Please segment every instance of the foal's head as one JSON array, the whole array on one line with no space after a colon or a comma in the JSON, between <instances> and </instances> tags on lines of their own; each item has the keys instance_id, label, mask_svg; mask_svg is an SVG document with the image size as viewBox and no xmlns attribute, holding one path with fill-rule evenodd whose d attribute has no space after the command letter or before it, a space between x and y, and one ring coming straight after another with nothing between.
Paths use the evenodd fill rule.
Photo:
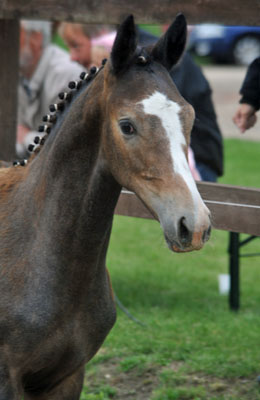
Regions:
<instances>
[{"instance_id":1,"label":"foal's head","mask_svg":"<svg viewBox=\"0 0 260 400\"><path fill-rule=\"evenodd\" d=\"M114 178L123 186L135 192L161 223L167 243L172 250L181 252L200 249L209 237L210 225L209 212L198 192L189 168L187 158L190 135L194 119L194 110L181 96L175 86L168 72L178 61L185 47L186 35L186 22L183 15L178 15L176 19L165 34L154 47L146 48L137 47L137 38L133 18L129 16L119 29L111 54L110 59L104 70L105 82L103 95L106 100L105 120L102 147L105 161Z\"/></svg>"}]
</instances>

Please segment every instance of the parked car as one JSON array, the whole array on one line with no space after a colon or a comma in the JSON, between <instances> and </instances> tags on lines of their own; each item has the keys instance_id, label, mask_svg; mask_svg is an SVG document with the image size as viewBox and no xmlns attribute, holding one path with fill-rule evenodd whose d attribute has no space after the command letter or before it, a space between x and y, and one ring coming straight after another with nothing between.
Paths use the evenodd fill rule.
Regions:
<instances>
[{"instance_id":1,"label":"parked car","mask_svg":"<svg viewBox=\"0 0 260 400\"><path fill-rule=\"evenodd\" d=\"M190 32L189 39L189 49L199 56L211 56L216 62L228 62L243 65L247 65L256 58L260 56L260 27L238 26L226 26L214 24L201 24L193 27Z\"/></svg>"}]
</instances>

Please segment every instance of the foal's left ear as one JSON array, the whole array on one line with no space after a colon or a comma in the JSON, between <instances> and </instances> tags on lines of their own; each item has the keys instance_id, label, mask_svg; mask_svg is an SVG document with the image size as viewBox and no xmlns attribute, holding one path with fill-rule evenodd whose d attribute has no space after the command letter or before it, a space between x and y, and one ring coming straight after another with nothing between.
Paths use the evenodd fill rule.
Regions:
<instances>
[{"instance_id":1,"label":"foal's left ear","mask_svg":"<svg viewBox=\"0 0 260 400\"><path fill-rule=\"evenodd\" d=\"M163 36L159 40L153 49L151 53L154 59L162 64L169 70L177 63L181 56L185 48L187 33L187 27L186 20L183 14L178 14L175 20L171 25Z\"/></svg>"},{"instance_id":2,"label":"foal's left ear","mask_svg":"<svg viewBox=\"0 0 260 400\"><path fill-rule=\"evenodd\" d=\"M135 52L137 45L137 35L133 17L131 14L120 26L118 30L117 35L114 42L111 53L111 60L113 69L115 73L117 73L124 69L129 63Z\"/></svg>"}]
</instances>

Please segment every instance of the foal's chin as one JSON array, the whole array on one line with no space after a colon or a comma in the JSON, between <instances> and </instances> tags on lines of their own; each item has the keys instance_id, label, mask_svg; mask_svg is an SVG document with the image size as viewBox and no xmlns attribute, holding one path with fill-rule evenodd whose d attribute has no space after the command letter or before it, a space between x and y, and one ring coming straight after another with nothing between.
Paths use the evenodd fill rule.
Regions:
<instances>
[{"instance_id":1,"label":"foal's chin","mask_svg":"<svg viewBox=\"0 0 260 400\"><path fill-rule=\"evenodd\" d=\"M178 244L177 243L173 243L171 244L167 243L170 250L177 253L184 253L191 252L193 251L202 249L204 245L204 243L202 243L198 245L194 246L190 245L189 247L184 248Z\"/></svg>"}]
</instances>

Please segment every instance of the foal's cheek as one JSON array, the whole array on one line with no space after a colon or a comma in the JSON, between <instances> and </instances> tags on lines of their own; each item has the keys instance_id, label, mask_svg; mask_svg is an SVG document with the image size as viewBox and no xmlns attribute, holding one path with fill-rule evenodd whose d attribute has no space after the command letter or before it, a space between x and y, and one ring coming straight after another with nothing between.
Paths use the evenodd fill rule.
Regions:
<instances>
[{"instance_id":1,"label":"foal's cheek","mask_svg":"<svg viewBox=\"0 0 260 400\"><path fill-rule=\"evenodd\" d=\"M118 140L113 136L106 141L103 152L104 154L105 162L112 175L117 182L121 185L127 187L131 178L130 172L131 170L131 161L127 151L122 140Z\"/></svg>"}]
</instances>

